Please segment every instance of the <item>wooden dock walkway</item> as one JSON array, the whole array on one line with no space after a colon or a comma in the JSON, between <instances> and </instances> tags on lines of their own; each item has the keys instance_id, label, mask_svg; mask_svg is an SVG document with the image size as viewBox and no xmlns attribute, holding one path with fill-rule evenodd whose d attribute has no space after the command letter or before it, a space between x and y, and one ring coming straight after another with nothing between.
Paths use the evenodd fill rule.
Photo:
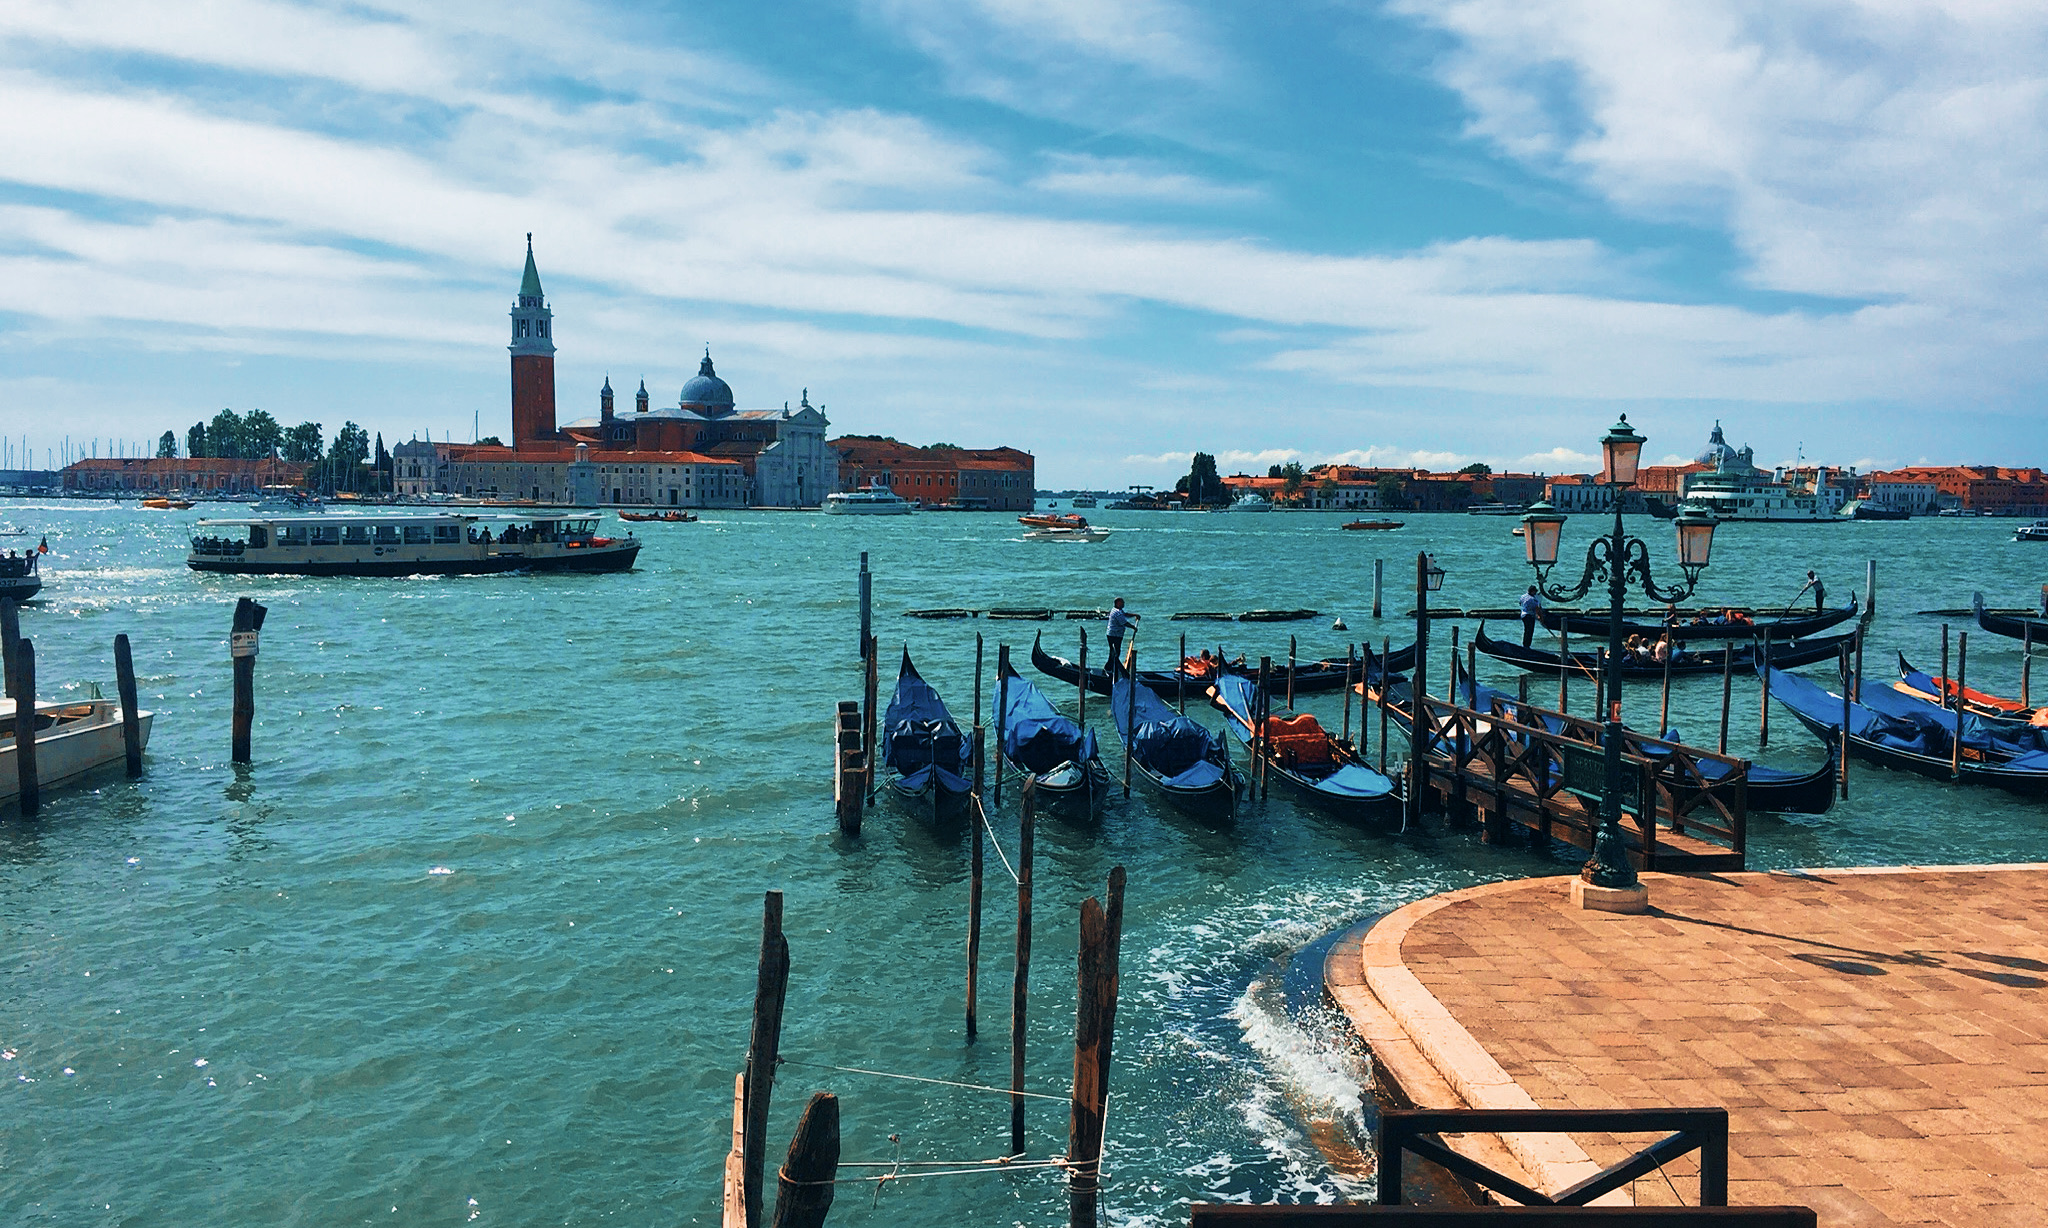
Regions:
<instances>
[{"instance_id":1,"label":"wooden dock walkway","mask_svg":"<svg viewBox=\"0 0 2048 1228\"><path fill-rule=\"evenodd\" d=\"M1498 699L1484 712L1426 696L1421 704L1431 752L1426 758L1420 787L1449 809L1481 821L1490 839L1502 838L1510 824L1590 850L1605 781L1601 726L1581 717ZM1625 730L1622 827L1632 861L1639 869L1690 872L1742 870L1746 863L1748 761Z\"/></svg>"}]
</instances>

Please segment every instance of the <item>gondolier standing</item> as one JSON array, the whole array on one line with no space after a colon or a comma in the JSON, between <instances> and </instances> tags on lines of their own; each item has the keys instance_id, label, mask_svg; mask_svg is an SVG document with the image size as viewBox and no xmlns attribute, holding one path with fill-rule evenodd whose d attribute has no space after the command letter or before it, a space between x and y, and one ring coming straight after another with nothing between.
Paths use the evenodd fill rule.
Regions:
<instances>
[{"instance_id":1,"label":"gondolier standing","mask_svg":"<svg viewBox=\"0 0 2048 1228\"><path fill-rule=\"evenodd\" d=\"M1815 571L1809 569L1806 579L1806 587L1813 591L1815 604L1815 610L1817 614L1825 612L1824 600L1825 596L1824 585Z\"/></svg>"},{"instance_id":2,"label":"gondolier standing","mask_svg":"<svg viewBox=\"0 0 2048 1228\"><path fill-rule=\"evenodd\" d=\"M1119 597L1113 600L1113 607L1109 616L1106 634L1109 658L1106 664L1106 672L1113 679L1121 667L1123 642L1133 622L1139 618L1137 614L1126 611L1124 598Z\"/></svg>"},{"instance_id":3,"label":"gondolier standing","mask_svg":"<svg viewBox=\"0 0 2048 1228\"><path fill-rule=\"evenodd\" d=\"M1531 646L1536 626L1543 607L1542 600L1535 586L1530 586L1520 600L1520 606L1523 635L1522 645L1526 648Z\"/></svg>"}]
</instances>

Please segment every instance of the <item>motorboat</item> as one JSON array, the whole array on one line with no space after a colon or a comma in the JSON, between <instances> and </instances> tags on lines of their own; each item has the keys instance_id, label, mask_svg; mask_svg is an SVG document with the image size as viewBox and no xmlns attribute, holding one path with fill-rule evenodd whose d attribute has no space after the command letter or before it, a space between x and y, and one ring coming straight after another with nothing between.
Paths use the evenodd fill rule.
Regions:
<instances>
[{"instance_id":1,"label":"motorboat","mask_svg":"<svg viewBox=\"0 0 2048 1228\"><path fill-rule=\"evenodd\" d=\"M0 556L0 597L10 598L18 602L34 597L44 584L39 569L40 551L28 550L20 553Z\"/></svg>"},{"instance_id":2,"label":"motorboat","mask_svg":"<svg viewBox=\"0 0 2048 1228\"><path fill-rule=\"evenodd\" d=\"M915 510L914 505L898 496L886 487L868 486L853 491L828 494L823 501L823 512L830 515L908 515Z\"/></svg>"},{"instance_id":3,"label":"motorboat","mask_svg":"<svg viewBox=\"0 0 2048 1228\"><path fill-rule=\"evenodd\" d=\"M2048 519L2035 521L2031 524L2016 528L2014 535L2014 540L2023 542L2032 541L2048 542Z\"/></svg>"},{"instance_id":4,"label":"motorboat","mask_svg":"<svg viewBox=\"0 0 2048 1228\"><path fill-rule=\"evenodd\" d=\"M599 536L597 515L527 516L450 513L355 514L200 519L187 562L192 570L232 574L385 577L419 575L465 575L528 571L604 572L630 570L642 544L635 536Z\"/></svg>"},{"instance_id":5,"label":"motorboat","mask_svg":"<svg viewBox=\"0 0 2048 1228\"><path fill-rule=\"evenodd\" d=\"M48 789L77 780L97 768L125 760L122 710L115 700L94 698L38 702L35 707L35 758L39 788ZM20 771L15 760L17 708L14 700L0 700L0 802L18 797ZM140 741L146 748L153 720L153 712L137 709Z\"/></svg>"},{"instance_id":6,"label":"motorboat","mask_svg":"<svg viewBox=\"0 0 2048 1228\"><path fill-rule=\"evenodd\" d=\"M1111 534L1108 528L1084 526L1078 527L1042 527L1028 529L1023 535L1023 540L1065 542L1101 542Z\"/></svg>"}]
</instances>

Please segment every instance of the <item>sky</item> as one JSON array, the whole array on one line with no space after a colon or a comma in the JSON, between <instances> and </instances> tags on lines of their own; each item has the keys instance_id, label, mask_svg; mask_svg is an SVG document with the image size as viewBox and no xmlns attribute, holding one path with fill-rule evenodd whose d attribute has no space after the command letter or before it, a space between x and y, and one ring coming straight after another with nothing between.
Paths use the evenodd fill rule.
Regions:
<instances>
[{"instance_id":1,"label":"sky","mask_svg":"<svg viewBox=\"0 0 2048 1228\"><path fill-rule=\"evenodd\" d=\"M822 403L834 431L1033 451L1041 488L1171 483L1203 449L1231 472L1293 460L1581 472L1617 413L1648 435L1647 460L1696 454L1716 420L1762 462L2047 464L2048 8L2037 3L1783 0L1306 0L1274 5L1142 0L868 0L665 4L10 0L0 15L0 428L15 456L142 446L226 408L404 438L509 435L508 317L530 233L554 319L559 420L594 415L601 382L672 405L708 346L743 409Z\"/></svg>"}]
</instances>

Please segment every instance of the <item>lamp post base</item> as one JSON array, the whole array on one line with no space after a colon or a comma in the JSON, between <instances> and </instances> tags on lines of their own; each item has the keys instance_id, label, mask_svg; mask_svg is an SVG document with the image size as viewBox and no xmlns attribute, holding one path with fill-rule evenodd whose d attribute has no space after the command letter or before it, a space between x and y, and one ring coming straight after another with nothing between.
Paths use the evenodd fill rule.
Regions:
<instances>
[{"instance_id":1,"label":"lamp post base","mask_svg":"<svg viewBox=\"0 0 2048 1228\"><path fill-rule=\"evenodd\" d=\"M1647 885L1640 882L1626 888L1612 888L1599 886L1575 876L1570 882L1569 896L1572 905L1582 909L1627 914L1642 914L1649 912L1649 894Z\"/></svg>"}]
</instances>

